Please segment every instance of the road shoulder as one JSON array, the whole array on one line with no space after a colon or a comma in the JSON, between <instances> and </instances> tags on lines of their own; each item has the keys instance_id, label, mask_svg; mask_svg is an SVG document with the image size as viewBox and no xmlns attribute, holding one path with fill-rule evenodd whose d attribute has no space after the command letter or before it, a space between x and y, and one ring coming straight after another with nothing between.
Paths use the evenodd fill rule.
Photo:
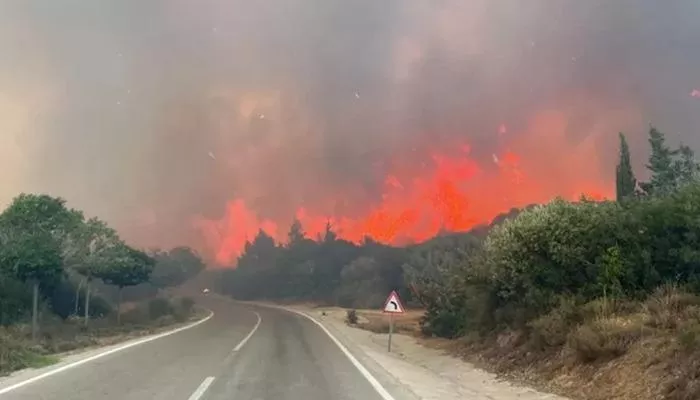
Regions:
<instances>
[{"instance_id":1,"label":"road shoulder","mask_svg":"<svg viewBox=\"0 0 700 400\"><path fill-rule=\"evenodd\" d=\"M15 389L61 372L90 362L97 359L146 343L184 331L199 325L212 318L214 312L209 312L207 315L195 321L177 325L167 330L139 337L103 347L77 350L63 356L59 355L60 361L52 365L40 368L29 368L16 371L6 376L0 378L0 395Z\"/></svg>"},{"instance_id":2,"label":"road shoulder","mask_svg":"<svg viewBox=\"0 0 700 400\"><path fill-rule=\"evenodd\" d=\"M304 306L289 306L285 308L305 313L323 325L359 359L392 393L396 392L402 394L396 398L435 400L454 400L467 398L508 400L512 399L527 400L543 399L562 400L567 399L556 395L539 392L530 388L514 385L498 379L495 375L479 369L459 359L420 345L415 338L401 334L395 334L392 343L392 353L387 352L387 335L374 333L351 327L343 322L342 310L313 308Z\"/></svg>"}]
</instances>

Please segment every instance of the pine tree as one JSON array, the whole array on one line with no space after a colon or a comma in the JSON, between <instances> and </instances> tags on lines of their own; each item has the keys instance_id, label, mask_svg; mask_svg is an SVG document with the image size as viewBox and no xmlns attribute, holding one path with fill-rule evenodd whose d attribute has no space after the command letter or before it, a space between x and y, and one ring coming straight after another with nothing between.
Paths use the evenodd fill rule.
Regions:
<instances>
[{"instance_id":1,"label":"pine tree","mask_svg":"<svg viewBox=\"0 0 700 400\"><path fill-rule=\"evenodd\" d=\"M677 176L679 186L685 185L697 181L700 176L700 165L695 159L694 151L689 147L682 144L679 149L678 152L680 159L675 161L674 166L675 172Z\"/></svg>"},{"instance_id":2,"label":"pine tree","mask_svg":"<svg viewBox=\"0 0 700 400\"><path fill-rule=\"evenodd\" d=\"M651 153L648 164L646 166L651 173L651 177L649 182L641 183L640 186L647 195L667 195L673 192L677 188L678 176L677 170L674 163L674 158L677 154L679 150L672 150L665 144L665 135L652 126L649 132L649 141L651 149Z\"/></svg>"},{"instance_id":3,"label":"pine tree","mask_svg":"<svg viewBox=\"0 0 700 400\"><path fill-rule=\"evenodd\" d=\"M288 244L287 242L288 247L292 247L304 241L306 237L306 233L304 231L300 221L298 219L294 219L289 231L288 235Z\"/></svg>"},{"instance_id":4,"label":"pine tree","mask_svg":"<svg viewBox=\"0 0 700 400\"><path fill-rule=\"evenodd\" d=\"M628 144L624 133L619 134L620 141L619 160L616 171L616 186L617 200L620 201L633 197L635 195L636 185L637 181L632 170Z\"/></svg>"}]
</instances>

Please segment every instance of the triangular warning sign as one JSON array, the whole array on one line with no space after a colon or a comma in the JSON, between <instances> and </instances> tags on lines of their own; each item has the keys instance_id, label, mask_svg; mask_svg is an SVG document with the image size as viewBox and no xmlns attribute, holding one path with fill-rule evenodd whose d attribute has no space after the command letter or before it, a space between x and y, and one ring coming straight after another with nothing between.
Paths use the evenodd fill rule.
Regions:
<instances>
[{"instance_id":1,"label":"triangular warning sign","mask_svg":"<svg viewBox=\"0 0 700 400\"><path fill-rule=\"evenodd\" d=\"M392 291L388 297L386 301L384 306L383 311L389 313L404 313L405 310L396 291Z\"/></svg>"}]
</instances>

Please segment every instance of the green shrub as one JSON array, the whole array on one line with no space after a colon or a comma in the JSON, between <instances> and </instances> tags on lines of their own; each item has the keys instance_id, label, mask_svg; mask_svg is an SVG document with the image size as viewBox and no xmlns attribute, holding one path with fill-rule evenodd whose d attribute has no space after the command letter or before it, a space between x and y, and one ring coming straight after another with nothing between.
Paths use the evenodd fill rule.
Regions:
<instances>
[{"instance_id":1,"label":"green shrub","mask_svg":"<svg viewBox=\"0 0 700 400\"><path fill-rule=\"evenodd\" d=\"M173 315L175 311L173 306L168 299L159 297L154 299L149 300L148 305L148 310L149 316L151 320L155 320L163 316L168 315Z\"/></svg>"},{"instance_id":2,"label":"green shrub","mask_svg":"<svg viewBox=\"0 0 700 400\"><path fill-rule=\"evenodd\" d=\"M192 298L188 297L184 297L180 299L180 303L182 310L188 313L191 313L194 307L195 303L195 302Z\"/></svg>"},{"instance_id":3,"label":"green shrub","mask_svg":"<svg viewBox=\"0 0 700 400\"><path fill-rule=\"evenodd\" d=\"M151 320L148 308L145 306L140 304L135 307L123 312L122 311L121 320L122 324L139 325L145 325Z\"/></svg>"},{"instance_id":4,"label":"green shrub","mask_svg":"<svg viewBox=\"0 0 700 400\"><path fill-rule=\"evenodd\" d=\"M0 273L0 326L6 326L17 322L26 317L31 312L32 298L32 290L27 284L4 274Z\"/></svg>"},{"instance_id":5,"label":"green shrub","mask_svg":"<svg viewBox=\"0 0 700 400\"><path fill-rule=\"evenodd\" d=\"M173 310L173 315L175 319L179 322L183 322L190 318L192 314L194 305L195 304L194 300L188 297L184 297L171 301L171 303Z\"/></svg>"},{"instance_id":6,"label":"green shrub","mask_svg":"<svg viewBox=\"0 0 700 400\"><path fill-rule=\"evenodd\" d=\"M155 320L155 325L160 327L167 326L174 324L176 322L180 322L182 321L178 320L176 316L172 315L164 315Z\"/></svg>"},{"instance_id":7,"label":"green shrub","mask_svg":"<svg viewBox=\"0 0 700 400\"><path fill-rule=\"evenodd\" d=\"M47 365L56 361L52 358L42 354L39 348L33 347L23 340L21 335L11 329L0 327L0 376L19 369L30 367L37 367Z\"/></svg>"}]
</instances>

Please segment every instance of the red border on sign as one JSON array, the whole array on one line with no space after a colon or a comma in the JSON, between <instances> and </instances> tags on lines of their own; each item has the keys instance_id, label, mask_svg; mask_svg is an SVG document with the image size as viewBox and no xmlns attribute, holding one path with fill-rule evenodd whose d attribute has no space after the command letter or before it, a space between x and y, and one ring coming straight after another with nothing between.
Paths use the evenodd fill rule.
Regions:
<instances>
[{"instance_id":1,"label":"red border on sign","mask_svg":"<svg viewBox=\"0 0 700 400\"><path fill-rule=\"evenodd\" d=\"M405 313L405 308L398 294L395 290L392 290L392 291L387 298L382 308L382 312L385 313L390 314L394 314ZM392 312L386 311L386 308L389 302L391 301L392 297L395 297L397 301L401 311L397 312Z\"/></svg>"}]
</instances>

